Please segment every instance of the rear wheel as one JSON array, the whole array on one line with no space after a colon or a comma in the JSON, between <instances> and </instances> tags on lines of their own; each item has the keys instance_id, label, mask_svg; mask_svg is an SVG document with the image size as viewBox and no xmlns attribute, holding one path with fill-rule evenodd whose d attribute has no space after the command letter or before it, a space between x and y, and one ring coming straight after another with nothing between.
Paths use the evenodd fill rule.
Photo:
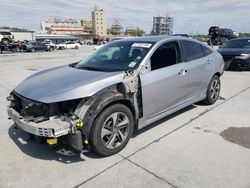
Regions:
<instances>
[{"instance_id":1,"label":"rear wheel","mask_svg":"<svg viewBox=\"0 0 250 188\"><path fill-rule=\"evenodd\" d=\"M127 144L132 134L134 126L134 121L133 116L129 108L122 104L114 104L106 109L100 113L94 122L92 127L90 139L91 143L91 148L97 153L103 156L109 156L117 153L123 149Z\"/></svg>"},{"instance_id":2,"label":"rear wheel","mask_svg":"<svg viewBox=\"0 0 250 188\"><path fill-rule=\"evenodd\" d=\"M36 51L33 47L31 50L31 52L35 52Z\"/></svg>"},{"instance_id":3,"label":"rear wheel","mask_svg":"<svg viewBox=\"0 0 250 188\"><path fill-rule=\"evenodd\" d=\"M204 101L202 102L209 105L210 105L214 104L217 100L219 96L221 87L221 84L220 79L218 75L214 75L210 81L206 92L206 97Z\"/></svg>"},{"instance_id":4,"label":"rear wheel","mask_svg":"<svg viewBox=\"0 0 250 188\"><path fill-rule=\"evenodd\" d=\"M79 47L77 46L75 46L76 51Z\"/></svg>"}]
</instances>

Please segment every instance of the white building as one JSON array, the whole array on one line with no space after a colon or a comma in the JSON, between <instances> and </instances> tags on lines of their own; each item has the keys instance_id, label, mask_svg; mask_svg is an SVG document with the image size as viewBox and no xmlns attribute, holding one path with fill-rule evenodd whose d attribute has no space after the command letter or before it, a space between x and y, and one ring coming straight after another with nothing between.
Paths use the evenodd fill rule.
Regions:
<instances>
[{"instance_id":1,"label":"white building","mask_svg":"<svg viewBox=\"0 0 250 188\"><path fill-rule=\"evenodd\" d=\"M41 28L42 32L40 33L49 34L80 34L84 33L83 28L79 25L77 20L71 19L52 18L48 18L47 20L41 22Z\"/></svg>"},{"instance_id":2,"label":"white building","mask_svg":"<svg viewBox=\"0 0 250 188\"><path fill-rule=\"evenodd\" d=\"M102 9L98 9L96 6L95 8L92 12L92 18L93 30L94 34L98 35L99 36L105 36L107 35L107 31L106 16L105 11Z\"/></svg>"}]
</instances>

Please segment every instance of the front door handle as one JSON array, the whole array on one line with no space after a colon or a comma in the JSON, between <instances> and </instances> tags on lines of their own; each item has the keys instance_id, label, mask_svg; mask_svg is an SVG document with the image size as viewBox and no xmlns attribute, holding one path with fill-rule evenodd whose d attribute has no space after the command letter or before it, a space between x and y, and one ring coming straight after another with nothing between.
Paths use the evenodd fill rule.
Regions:
<instances>
[{"instance_id":1,"label":"front door handle","mask_svg":"<svg viewBox=\"0 0 250 188\"><path fill-rule=\"evenodd\" d=\"M185 69L183 69L179 71L181 72L177 73L182 76L187 75L185 74L189 71Z\"/></svg>"}]
</instances>

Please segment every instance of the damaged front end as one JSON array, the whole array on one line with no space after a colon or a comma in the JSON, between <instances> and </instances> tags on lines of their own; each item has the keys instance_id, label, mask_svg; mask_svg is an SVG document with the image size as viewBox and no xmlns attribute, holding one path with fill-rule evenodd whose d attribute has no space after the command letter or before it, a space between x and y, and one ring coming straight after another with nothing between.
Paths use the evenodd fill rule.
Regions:
<instances>
[{"instance_id":1,"label":"damaged front end","mask_svg":"<svg viewBox=\"0 0 250 188\"><path fill-rule=\"evenodd\" d=\"M76 151L80 151L81 152L84 148L88 149L89 147L87 146L88 142L84 137L85 133L81 130L84 124L74 113L77 106L82 99L78 99L61 102L47 104L31 100L21 96L14 92L13 91L7 99L9 102L8 109L7 111L9 116L16 124L19 127L25 131L33 135L46 138L49 145L55 145L59 144L58 139L70 146Z\"/></svg>"},{"instance_id":2,"label":"damaged front end","mask_svg":"<svg viewBox=\"0 0 250 188\"><path fill-rule=\"evenodd\" d=\"M76 151L81 152L85 150L89 151L89 141L91 134L91 129L99 113L108 106L114 103L121 103L129 107L134 116L135 123L142 115L142 106L140 88L140 82L137 71L130 70L116 77L117 79L108 78L113 82L107 81L102 86L106 85L106 88L95 87L95 94L87 93L87 86L83 87L81 91L85 91L85 96L78 95L77 99L73 99L67 100L71 93L66 95L64 95L65 101L59 102L39 102L22 96L14 90L7 99L9 101L8 116L14 121L18 127L31 134L41 137L46 138L49 145L66 144ZM55 97L54 99L59 99Z\"/></svg>"}]
</instances>

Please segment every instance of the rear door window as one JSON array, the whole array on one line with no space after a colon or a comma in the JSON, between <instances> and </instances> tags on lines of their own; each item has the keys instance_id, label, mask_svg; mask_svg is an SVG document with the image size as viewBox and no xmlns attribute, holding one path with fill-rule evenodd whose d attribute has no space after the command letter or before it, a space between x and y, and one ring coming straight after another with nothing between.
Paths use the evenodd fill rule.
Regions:
<instances>
[{"instance_id":1,"label":"rear door window","mask_svg":"<svg viewBox=\"0 0 250 188\"><path fill-rule=\"evenodd\" d=\"M183 50L185 51L186 59L186 61L190 61L204 57L204 53L201 45L195 42L189 41L184 41L186 40L182 41Z\"/></svg>"},{"instance_id":2,"label":"rear door window","mask_svg":"<svg viewBox=\"0 0 250 188\"><path fill-rule=\"evenodd\" d=\"M203 51L205 56L210 55L212 52L210 49L204 46L202 46Z\"/></svg>"},{"instance_id":3,"label":"rear door window","mask_svg":"<svg viewBox=\"0 0 250 188\"><path fill-rule=\"evenodd\" d=\"M179 46L178 42L174 41L172 42L168 42L160 46L154 53L151 57L151 71L174 65L178 63L181 62L181 59Z\"/></svg>"}]
</instances>

